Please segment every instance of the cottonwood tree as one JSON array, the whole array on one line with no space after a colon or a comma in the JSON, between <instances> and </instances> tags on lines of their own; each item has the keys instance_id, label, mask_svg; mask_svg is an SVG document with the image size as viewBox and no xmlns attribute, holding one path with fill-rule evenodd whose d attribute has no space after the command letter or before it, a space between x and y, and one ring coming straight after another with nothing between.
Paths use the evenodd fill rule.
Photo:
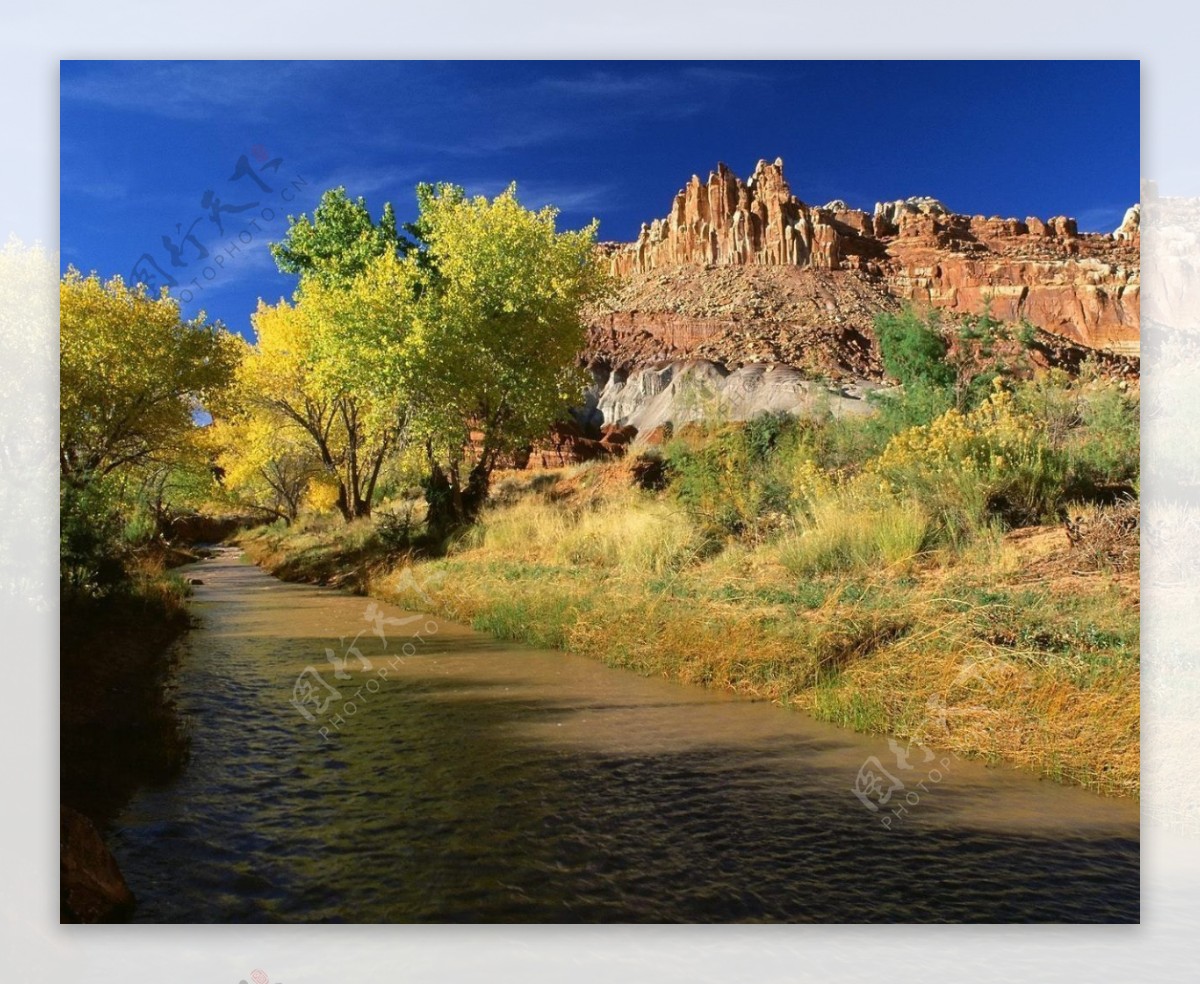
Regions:
<instances>
[{"instance_id":1,"label":"cottonwood tree","mask_svg":"<svg viewBox=\"0 0 1200 984\"><path fill-rule=\"evenodd\" d=\"M144 468L189 456L196 429L193 413L206 401L224 389L232 378L239 352L236 340L218 324L208 323L203 314L188 322L181 318L178 302L165 293L153 297L143 285L129 286L118 276L104 282L94 273L86 277L72 267L60 280L60 474L64 485L81 488L123 469Z\"/></svg>"},{"instance_id":2,"label":"cottonwood tree","mask_svg":"<svg viewBox=\"0 0 1200 984\"><path fill-rule=\"evenodd\" d=\"M225 494L234 504L290 523L295 520L311 481L324 471L313 442L276 411L253 405L229 419L214 421L212 439L221 486Z\"/></svg>"},{"instance_id":3,"label":"cottonwood tree","mask_svg":"<svg viewBox=\"0 0 1200 984\"><path fill-rule=\"evenodd\" d=\"M372 218L364 198L350 199L343 186L324 192L312 215L288 216L289 227L282 242L270 244L271 253L281 271L299 275L302 280L318 280L328 286L344 286L365 270L371 261L381 255L404 256L414 245L398 228L393 206L386 202L378 223Z\"/></svg>"},{"instance_id":4,"label":"cottonwood tree","mask_svg":"<svg viewBox=\"0 0 1200 984\"><path fill-rule=\"evenodd\" d=\"M528 210L518 203L515 184L494 199L466 196L458 186L419 185L417 230L423 243L420 256L410 255L406 261L418 271L421 285L405 368L428 459L427 495L430 525L436 529L472 521L487 495L491 474L503 455L540 437L581 394L585 379L577 360L586 335L581 308L600 294L605 282L594 259L596 221L581 231L556 231L557 209Z\"/></svg>"},{"instance_id":5,"label":"cottonwood tree","mask_svg":"<svg viewBox=\"0 0 1200 984\"><path fill-rule=\"evenodd\" d=\"M237 386L244 419L277 421L276 457L287 442L299 439L311 447L321 468L337 485L337 508L347 521L370 515L375 488L385 459L398 448L410 415L401 367L413 287L411 269L391 253L384 253L347 285L314 277L303 280L294 304L261 305L252 319L258 339L241 365Z\"/></svg>"},{"instance_id":6,"label":"cottonwood tree","mask_svg":"<svg viewBox=\"0 0 1200 984\"><path fill-rule=\"evenodd\" d=\"M597 223L576 232L557 232L555 209L529 210L519 204L514 185L495 198L468 197L454 185L422 185L417 189L418 219L408 228L417 238L415 245L395 234L394 212L387 206L380 224L373 223L362 201L351 203L340 188L325 195L313 219L294 220L278 257L281 268L302 274L293 302L261 307L254 318L259 340L244 364L239 385L248 405L276 415L310 440L325 471L338 483L338 509L348 519L368 515L382 465L409 440L424 451L429 525L440 531L472 521L486 497L492 471L507 453L540 437L581 393L584 377L577 360L584 341L583 306L597 296L605 283L593 258Z\"/></svg>"}]
</instances>

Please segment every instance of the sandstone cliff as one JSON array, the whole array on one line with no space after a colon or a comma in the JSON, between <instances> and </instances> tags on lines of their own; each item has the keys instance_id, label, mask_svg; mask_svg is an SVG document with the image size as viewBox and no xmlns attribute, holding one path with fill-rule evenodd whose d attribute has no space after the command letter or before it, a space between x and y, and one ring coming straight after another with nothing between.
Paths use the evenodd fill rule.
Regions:
<instances>
[{"instance_id":1,"label":"sandstone cliff","mask_svg":"<svg viewBox=\"0 0 1200 984\"><path fill-rule=\"evenodd\" d=\"M1003 320L1025 320L1083 346L1136 356L1138 350L1140 213L1135 205L1115 234L1082 234L1067 216L1014 218L957 215L934 198L916 198L877 204L871 215L837 200L817 208L793 196L778 161L760 163L745 182L720 163L705 182L695 175L676 196L667 217L643 226L636 242L601 246L619 285L612 301L592 314L590 353L593 364L632 365L652 360L704 356L724 363L779 362L821 372L861 376L878 374L870 340L873 314L908 302L961 314L989 313Z\"/></svg>"}]
</instances>

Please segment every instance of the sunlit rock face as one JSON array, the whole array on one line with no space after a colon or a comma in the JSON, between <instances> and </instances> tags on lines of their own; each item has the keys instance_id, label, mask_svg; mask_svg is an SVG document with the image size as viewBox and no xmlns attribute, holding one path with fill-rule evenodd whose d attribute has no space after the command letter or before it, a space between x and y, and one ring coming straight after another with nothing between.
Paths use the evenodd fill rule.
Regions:
<instances>
[{"instance_id":1,"label":"sunlit rock face","mask_svg":"<svg viewBox=\"0 0 1200 984\"><path fill-rule=\"evenodd\" d=\"M1013 218L958 215L936 198L920 197L877 203L872 214L835 200L817 208L794 196L778 161L761 161L745 182L722 163L703 181L697 174L677 193L667 216L644 225L634 243L601 246L618 286L617 299L592 317L594 340L620 349L625 342L644 350L640 355L687 355L721 335L780 336L821 327L869 337L873 314L909 302L958 314L990 313L1001 320L1025 320L1087 347L1136 355L1138 345L1140 266L1139 206L1132 207L1114 234L1080 234L1075 220L1066 216ZM726 345L699 354L738 364L745 361L735 338ZM763 302L758 309L730 305L730 298L751 293ZM773 269L789 271L770 282L750 272Z\"/></svg>"}]
</instances>

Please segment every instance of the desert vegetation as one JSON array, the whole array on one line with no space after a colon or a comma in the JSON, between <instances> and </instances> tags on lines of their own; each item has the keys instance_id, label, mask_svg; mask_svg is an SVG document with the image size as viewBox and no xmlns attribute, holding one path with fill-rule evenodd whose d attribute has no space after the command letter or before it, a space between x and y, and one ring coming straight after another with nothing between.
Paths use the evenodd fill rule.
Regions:
<instances>
[{"instance_id":1,"label":"desert vegetation","mask_svg":"<svg viewBox=\"0 0 1200 984\"><path fill-rule=\"evenodd\" d=\"M188 584L172 568L198 557L193 545L223 539L239 527L331 511L346 528L335 563L351 566L367 545L407 543L409 531L392 512L372 522L372 507L406 481L418 488L425 528L438 537L470 523L481 507L500 456L545 430L580 390L581 305L602 286L591 259L596 228L557 232L554 211L522 208L512 187L494 199L470 198L452 185L418 187L416 221L400 230L390 204L378 220L340 188L328 192L312 215L290 219L287 237L272 248L281 270L300 276L292 300L260 305L252 320L256 338L251 343L202 315L188 319L170 293L70 269L61 279L60 544L64 803L103 819L131 786L177 769L188 752L187 734L164 697L167 645L188 627Z\"/></svg>"},{"instance_id":2,"label":"desert vegetation","mask_svg":"<svg viewBox=\"0 0 1200 984\"><path fill-rule=\"evenodd\" d=\"M885 363L903 386L879 398L878 412L867 417L763 415L742 424L718 419L682 427L658 445L635 445L626 457L543 472L501 471L477 522L437 535L421 521L425 505L414 488L349 527L314 509L244 537L250 555L287 577L346 584L408 607L431 608L501 637L585 653L622 667L771 700L839 724L1025 767L1110 794L1135 794L1138 786L1138 386L1085 365L1079 374L1036 369L1022 358L1021 328L983 319L947 326L909 311L879 318L878 335ZM964 357L965 344L990 339L1009 355L1007 364L977 349ZM429 588L415 592L395 572L415 562Z\"/></svg>"},{"instance_id":3,"label":"desert vegetation","mask_svg":"<svg viewBox=\"0 0 1200 984\"><path fill-rule=\"evenodd\" d=\"M548 471L514 468L582 396L583 310L607 289L595 261L595 228L559 233L553 209L525 210L511 188L491 201L442 184L417 189L417 220L401 228L389 204L378 219L340 188L326 193L313 215L294 218L274 257L300 279L292 300L258 306L251 343L200 317L187 322L170 297L72 270L62 280L61 531L65 639L83 649L79 626L104 618L181 627L187 586L169 573L184 540L223 537L240 526L250 555L283 577L342 585L461 619L498 636L587 653L623 667L773 700L840 724L1007 762L1107 792L1135 793L1138 779L1138 384L1088 363L1068 373L1036 359L1037 332L982 315L949 320L908 308L879 314L873 328L881 364L896 386L874 394L871 415L765 413L745 422L711 417L646 437L619 455ZM414 564L434 587L408 598L395 572Z\"/></svg>"}]
</instances>

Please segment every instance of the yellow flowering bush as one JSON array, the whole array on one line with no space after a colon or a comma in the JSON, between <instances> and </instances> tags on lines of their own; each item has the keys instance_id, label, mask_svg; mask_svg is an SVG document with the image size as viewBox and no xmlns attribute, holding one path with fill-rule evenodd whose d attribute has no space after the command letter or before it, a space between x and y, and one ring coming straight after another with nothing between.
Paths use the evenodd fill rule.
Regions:
<instances>
[{"instance_id":1,"label":"yellow flowering bush","mask_svg":"<svg viewBox=\"0 0 1200 984\"><path fill-rule=\"evenodd\" d=\"M910 428L892 438L870 469L890 491L908 490L931 507L950 539L957 539L985 521L989 512L1012 524L1037 521L1053 512L1063 494L1066 472L1065 456L1051 448L1040 422L1015 404L1012 393L997 381L990 396L969 413L951 409L927 425Z\"/></svg>"},{"instance_id":2,"label":"yellow flowering bush","mask_svg":"<svg viewBox=\"0 0 1200 984\"><path fill-rule=\"evenodd\" d=\"M789 504L793 512L810 513L816 503L828 498L841 483L841 472L826 472L809 454L797 454L793 459L791 468Z\"/></svg>"}]
</instances>

